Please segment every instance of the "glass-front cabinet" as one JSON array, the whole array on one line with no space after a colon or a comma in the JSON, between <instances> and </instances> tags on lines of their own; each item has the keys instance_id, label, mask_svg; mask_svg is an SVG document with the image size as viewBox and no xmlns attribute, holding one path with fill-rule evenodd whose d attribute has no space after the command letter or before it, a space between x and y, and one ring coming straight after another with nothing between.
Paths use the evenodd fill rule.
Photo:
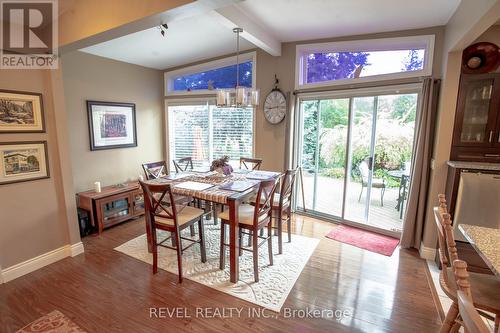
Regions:
<instances>
[{"instance_id":1,"label":"glass-front cabinet","mask_svg":"<svg viewBox=\"0 0 500 333\"><path fill-rule=\"evenodd\" d=\"M494 79L483 79L464 84L464 89L465 101L462 127L460 135L460 143L483 143L489 141L489 128L488 128L490 112L490 107L493 87L494 83Z\"/></svg>"},{"instance_id":2,"label":"glass-front cabinet","mask_svg":"<svg viewBox=\"0 0 500 333\"><path fill-rule=\"evenodd\" d=\"M134 189L117 194L97 199L95 202L96 210L96 217L98 223L102 223L102 227L105 228L116 224L137 216L144 214L144 195L140 189Z\"/></svg>"},{"instance_id":3,"label":"glass-front cabinet","mask_svg":"<svg viewBox=\"0 0 500 333\"><path fill-rule=\"evenodd\" d=\"M128 218L132 215L131 208L130 200L130 196L126 196L122 197L117 195L116 197L112 197L105 201L100 202L100 211L102 215L102 219L104 226L112 225L118 222Z\"/></svg>"},{"instance_id":4,"label":"glass-front cabinet","mask_svg":"<svg viewBox=\"0 0 500 333\"><path fill-rule=\"evenodd\" d=\"M132 194L133 200L133 204L134 210L133 214L135 215L144 213L145 208L144 195L142 192L137 192L139 193L134 193Z\"/></svg>"},{"instance_id":5,"label":"glass-front cabinet","mask_svg":"<svg viewBox=\"0 0 500 333\"><path fill-rule=\"evenodd\" d=\"M500 159L499 145L500 139L500 118L499 114L500 104L500 74L462 74L458 98L453 140L452 155L452 159L463 160L490 160L495 161Z\"/></svg>"}]
</instances>

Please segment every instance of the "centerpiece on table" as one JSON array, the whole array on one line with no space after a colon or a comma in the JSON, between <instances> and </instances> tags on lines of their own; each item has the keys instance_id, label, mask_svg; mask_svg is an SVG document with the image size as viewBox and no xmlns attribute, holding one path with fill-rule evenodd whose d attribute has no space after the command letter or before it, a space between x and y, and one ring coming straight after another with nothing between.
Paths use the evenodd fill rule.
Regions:
<instances>
[{"instance_id":1,"label":"centerpiece on table","mask_svg":"<svg viewBox=\"0 0 500 333\"><path fill-rule=\"evenodd\" d=\"M221 174L228 175L230 175L233 171L233 170L232 166L228 163L229 161L229 156L223 156L222 158L216 159L212 162L210 170L215 171Z\"/></svg>"}]
</instances>

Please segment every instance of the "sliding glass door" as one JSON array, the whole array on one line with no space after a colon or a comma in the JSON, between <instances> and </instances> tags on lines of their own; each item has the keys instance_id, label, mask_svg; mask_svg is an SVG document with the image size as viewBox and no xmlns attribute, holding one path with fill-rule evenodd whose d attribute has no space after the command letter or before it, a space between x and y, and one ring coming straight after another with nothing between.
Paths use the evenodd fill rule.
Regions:
<instances>
[{"instance_id":1,"label":"sliding glass door","mask_svg":"<svg viewBox=\"0 0 500 333\"><path fill-rule=\"evenodd\" d=\"M342 216L343 204L343 194L346 163L346 151L348 128L349 98L340 99L326 99L306 100L301 102L300 109L303 115L303 123L301 155L301 164L303 169L306 206L316 212L338 217Z\"/></svg>"},{"instance_id":2,"label":"sliding glass door","mask_svg":"<svg viewBox=\"0 0 500 333\"><path fill-rule=\"evenodd\" d=\"M296 153L296 161L303 167L305 198L305 206L300 199L297 206L310 213L329 217L349 223L388 231L388 233L397 233L401 231L408 190L419 86L407 86L397 90L374 92L339 93L329 96L324 94L319 96L310 95L299 99L298 136Z\"/></svg>"}]
</instances>

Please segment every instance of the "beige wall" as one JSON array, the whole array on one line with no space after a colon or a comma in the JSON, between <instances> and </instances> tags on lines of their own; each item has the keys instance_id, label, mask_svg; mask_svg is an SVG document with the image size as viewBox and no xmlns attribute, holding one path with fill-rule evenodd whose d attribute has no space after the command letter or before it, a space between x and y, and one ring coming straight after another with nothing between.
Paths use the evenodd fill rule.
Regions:
<instances>
[{"instance_id":1,"label":"beige wall","mask_svg":"<svg viewBox=\"0 0 500 333\"><path fill-rule=\"evenodd\" d=\"M66 217L66 208L61 173L61 162L56 125L56 115L54 111L54 102L49 71L33 70L2 70L0 77L0 87L4 89L42 93L44 106L46 126L46 133L40 134L0 134L2 142L47 140L50 172L50 179L45 179L4 185L0 185L0 266L5 269L13 265L68 244L79 241L78 234L71 236Z\"/></svg>"},{"instance_id":2,"label":"beige wall","mask_svg":"<svg viewBox=\"0 0 500 333\"><path fill-rule=\"evenodd\" d=\"M69 134L74 141L73 129L67 122L76 120L66 114L62 70L49 71L29 70L0 70L0 89L38 92L43 93L46 125L46 134L0 134L2 142L37 140L46 140L48 144L49 162L51 175L49 179L39 180L0 186L0 267L4 270L12 266L70 244L78 244L80 240L78 229L71 161ZM99 39L110 29L118 33L115 28L150 15L147 24L152 27L159 22L166 11L185 4L197 4L191 0L151 0L146 4L141 0L66 0L58 2L62 16L59 17L59 45L77 44L80 40L92 38ZM124 155L115 154L116 160L108 160L109 168L126 165L125 171L116 178L137 176L139 169L136 164L140 156L155 158L161 156L161 142L159 148L146 149L140 142L152 142L161 137L161 113L155 112L156 108L163 101L158 97L161 92L160 74L129 65L113 66L109 60L110 73L122 81L115 80L111 75L90 70L101 82L107 83L106 89L94 93L95 97L112 98L104 93L114 87L118 92L116 96L130 100L138 94L151 99L138 102L138 120L147 130L140 130L138 136L140 146L132 156L132 162ZM75 74L80 70L80 78L69 75L70 79L82 84L80 88L85 92L96 91L91 87L85 87L100 83L89 78L85 83L80 81L86 74L80 63L69 55L68 59ZM81 171L86 162L76 158L76 170ZM77 129L86 128L87 124L85 113L81 124L77 123ZM76 111L70 101L71 113L86 110L78 104ZM86 130L80 140L88 145L88 135ZM22 271L34 269L33 265L23 266ZM130 83L134 77L147 80ZM73 90L73 96L81 97ZM75 247L74 255L81 247ZM96 162L97 166L102 167L102 163ZM146 152L136 152L143 148ZM3 277L0 271L0 284ZM89 60L81 56L82 61ZM100 69L106 70L106 65ZM151 85L148 79L154 81ZM64 251L64 257L69 251Z\"/></svg>"},{"instance_id":3,"label":"beige wall","mask_svg":"<svg viewBox=\"0 0 500 333\"><path fill-rule=\"evenodd\" d=\"M163 124L162 73L159 71L108 59L80 52L73 52L63 56L62 62L64 89L65 95L74 183L76 192L92 188L95 181L100 181L104 186L138 178L143 172L140 164L150 161L162 160L163 147ZM137 138L138 142L138 147L94 151L90 152L86 100L136 103Z\"/></svg>"},{"instance_id":4,"label":"beige wall","mask_svg":"<svg viewBox=\"0 0 500 333\"><path fill-rule=\"evenodd\" d=\"M441 61L442 47L444 35L444 27L434 27L432 28L383 33L316 40L285 43L282 44L282 55L279 57L274 57L261 50L257 50L257 88L260 89L261 97L260 104L256 110L255 127L256 125L255 140L255 156L263 159L263 169L272 170L284 170L286 157L285 154L286 132L286 120L277 125L271 125L265 119L262 108L263 102L266 96L274 86L274 76L276 73L280 81L280 87L283 92L291 94L294 90L295 82L295 52L297 44L304 44L311 43L369 39L434 34L436 35L434 55L433 74L438 76L441 72ZM207 59L207 60L193 64L197 64L214 59ZM175 69L182 68L177 66Z\"/></svg>"},{"instance_id":5,"label":"beige wall","mask_svg":"<svg viewBox=\"0 0 500 333\"><path fill-rule=\"evenodd\" d=\"M437 235L434 224L432 209L436 202L438 193L444 193L445 189L448 168L447 163L450 157L452 137L459 84L462 50L448 52L444 49L443 63L444 61L443 73L443 80L441 90L434 145L433 161L434 167L430 175L430 183L428 192L427 211L427 216L423 236L423 245L428 248L436 248L437 240ZM500 26L493 26L475 39L476 42L483 41L489 41L500 45ZM455 33L451 35L455 38Z\"/></svg>"}]
</instances>

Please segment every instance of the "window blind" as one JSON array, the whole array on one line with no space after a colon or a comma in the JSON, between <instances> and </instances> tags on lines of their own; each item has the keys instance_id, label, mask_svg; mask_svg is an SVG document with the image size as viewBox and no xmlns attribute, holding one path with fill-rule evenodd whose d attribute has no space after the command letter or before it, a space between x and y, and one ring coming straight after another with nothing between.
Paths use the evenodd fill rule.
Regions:
<instances>
[{"instance_id":1,"label":"window blind","mask_svg":"<svg viewBox=\"0 0 500 333\"><path fill-rule=\"evenodd\" d=\"M253 108L219 108L210 104L199 105L195 104L189 105L184 104L180 105L169 105L167 110L169 127L169 152L171 168L173 164L172 160L177 160L184 157L191 157L195 167L209 166L214 159L228 155L232 161L238 161L240 157L251 157L253 153L253 130L254 112Z\"/></svg>"}]
</instances>

